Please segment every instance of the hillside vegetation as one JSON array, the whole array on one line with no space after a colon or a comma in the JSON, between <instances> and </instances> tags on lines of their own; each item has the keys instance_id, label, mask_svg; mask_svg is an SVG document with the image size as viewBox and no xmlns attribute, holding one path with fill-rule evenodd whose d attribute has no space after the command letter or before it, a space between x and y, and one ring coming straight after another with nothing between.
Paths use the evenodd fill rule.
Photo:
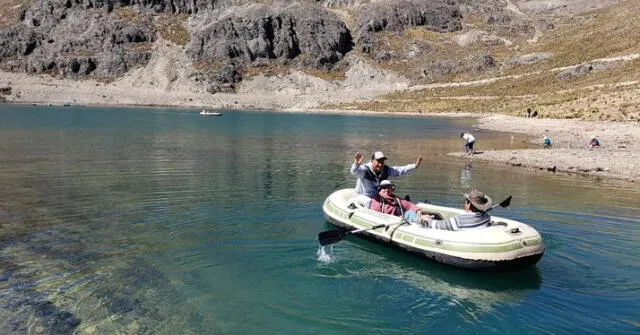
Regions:
<instances>
[{"instance_id":1,"label":"hillside vegetation","mask_svg":"<svg viewBox=\"0 0 640 335\"><path fill-rule=\"evenodd\" d=\"M340 107L381 111L424 112L455 112L496 113L512 115L525 115L525 110L530 107L538 112L541 117L564 118L575 118L589 120L627 120L640 121L640 45L635 37L640 36L640 25L636 19L640 10L640 1L628 1L603 9L585 13L572 17L555 17L546 19L553 24L553 29L545 30L536 42L524 40L514 41L510 48L503 45L494 46L485 44L478 48L493 56L498 69L490 73L485 72L473 74L469 71L450 75L446 84L416 86L414 90L393 93L368 102L341 105ZM452 48L443 52L458 58L467 57L464 51L474 49L442 43L442 48ZM397 63L385 65L401 73L411 69ZM538 59L529 63L526 59ZM467 29L474 25L467 23ZM518 62L518 57L525 61Z\"/></svg>"}]
</instances>

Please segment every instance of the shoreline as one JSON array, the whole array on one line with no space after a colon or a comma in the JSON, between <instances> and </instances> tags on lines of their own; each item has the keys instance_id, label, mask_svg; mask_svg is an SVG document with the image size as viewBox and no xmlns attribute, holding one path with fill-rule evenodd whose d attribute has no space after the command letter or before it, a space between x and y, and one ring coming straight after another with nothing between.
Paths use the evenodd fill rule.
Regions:
<instances>
[{"instance_id":1,"label":"shoreline","mask_svg":"<svg viewBox=\"0 0 640 335\"><path fill-rule=\"evenodd\" d=\"M484 150L480 153L470 156L476 159L506 164L511 166L556 173L560 172L595 177L603 179L613 179L633 183L640 181L640 122L589 121L566 119L544 119L517 117L502 115L492 115L480 118L476 126L481 129L527 135L531 143L539 145L540 149L492 150ZM589 148L587 144L592 137L597 137L601 143L600 147ZM550 148L543 148L543 136L548 136L554 141ZM450 153L451 156L469 157L461 153Z\"/></svg>"},{"instance_id":2,"label":"shoreline","mask_svg":"<svg viewBox=\"0 0 640 335\"><path fill-rule=\"evenodd\" d=\"M102 83L91 80L76 81L0 71L0 87L12 87L12 93L6 96L6 103L63 106L67 103L71 106L157 108L187 108L223 111L243 110L252 111L272 111L277 112L382 116L470 118L478 119L475 126L480 129L526 135L531 143L540 144L540 149L493 150L482 147L482 138L478 138L476 147L481 153L470 156L475 159L505 164L516 167L554 172L563 172L624 181L634 183L640 181L640 122L602 121L586 121L570 119L542 119L510 116L497 114L455 113L433 113L377 112L364 110L328 109L320 107L337 96L335 92L301 93L286 93L275 92L267 96L262 90L257 93L225 93L209 94L191 86L179 85L170 88L133 85L131 80L125 79L111 83ZM362 92L359 96L356 90L347 90L340 95L337 102L371 99L372 92ZM599 137L602 146L590 150L586 144L591 137ZM553 139L553 147L543 150L542 139L546 135ZM447 155L458 157L469 157L462 152L454 152Z\"/></svg>"}]
</instances>

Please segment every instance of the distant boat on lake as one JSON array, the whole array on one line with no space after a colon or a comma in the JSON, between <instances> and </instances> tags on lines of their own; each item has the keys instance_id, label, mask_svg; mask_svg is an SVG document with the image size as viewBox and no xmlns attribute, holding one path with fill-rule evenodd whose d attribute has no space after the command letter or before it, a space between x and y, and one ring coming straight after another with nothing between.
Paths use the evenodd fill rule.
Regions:
<instances>
[{"instance_id":1,"label":"distant boat on lake","mask_svg":"<svg viewBox=\"0 0 640 335\"><path fill-rule=\"evenodd\" d=\"M208 111L203 109L200 113L200 115L211 116L220 116L223 115L219 112L216 112Z\"/></svg>"}]
</instances>

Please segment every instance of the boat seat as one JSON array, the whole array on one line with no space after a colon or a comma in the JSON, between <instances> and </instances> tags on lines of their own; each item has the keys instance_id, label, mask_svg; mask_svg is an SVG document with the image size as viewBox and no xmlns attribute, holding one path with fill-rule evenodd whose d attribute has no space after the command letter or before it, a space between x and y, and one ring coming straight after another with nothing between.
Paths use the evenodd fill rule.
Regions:
<instances>
[{"instance_id":1,"label":"boat seat","mask_svg":"<svg viewBox=\"0 0 640 335\"><path fill-rule=\"evenodd\" d=\"M365 208L368 208L368 203L366 207L364 203L361 202L364 201L360 198L358 197L354 197L348 200L349 204L346 206L350 209Z\"/></svg>"}]
</instances>

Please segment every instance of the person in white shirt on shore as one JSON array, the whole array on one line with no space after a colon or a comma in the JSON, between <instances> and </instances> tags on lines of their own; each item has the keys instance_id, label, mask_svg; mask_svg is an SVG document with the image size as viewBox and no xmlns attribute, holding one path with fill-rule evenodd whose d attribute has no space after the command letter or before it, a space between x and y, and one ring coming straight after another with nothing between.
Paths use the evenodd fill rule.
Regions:
<instances>
[{"instance_id":1,"label":"person in white shirt on shore","mask_svg":"<svg viewBox=\"0 0 640 335\"><path fill-rule=\"evenodd\" d=\"M476 140L474 136L473 135L469 133L464 132L460 134L460 136L465 142L465 150L468 156L469 155L476 153L475 152L473 147Z\"/></svg>"}]
</instances>

